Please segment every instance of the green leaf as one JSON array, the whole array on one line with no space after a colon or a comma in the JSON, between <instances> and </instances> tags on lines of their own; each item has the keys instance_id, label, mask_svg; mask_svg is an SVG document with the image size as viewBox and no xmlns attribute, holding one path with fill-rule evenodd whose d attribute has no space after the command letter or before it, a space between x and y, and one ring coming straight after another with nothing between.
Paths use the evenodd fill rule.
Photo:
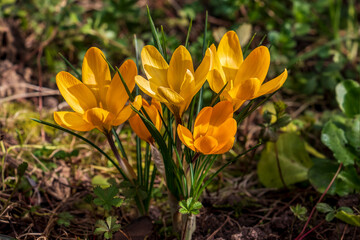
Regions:
<instances>
[{"instance_id":1,"label":"green leaf","mask_svg":"<svg viewBox=\"0 0 360 240\"><path fill-rule=\"evenodd\" d=\"M353 214L353 210L351 208L343 206L343 207L338 208L338 211L343 211L349 214Z\"/></svg>"},{"instance_id":2,"label":"green leaf","mask_svg":"<svg viewBox=\"0 0 360 240\"><path fill-rule=\"evenodd\" d=\"M309 181L319 192L323 193L331 181L337 170L339 166L337 162L326 159L313 159L314 164L308 173ZM354 189L359 189L360 183L360 179L355 170L353 166L348 166L341 171L336 179L330 188L327 193L331 195L336 194L342 196L350 193L354 191Z\"/></svg>"},{"instance_id":3,"label":"green leaf","mask_svg":"<svg viewBox=\"0 0 360 240\"><path fill-rule=\"evenodd\" d=\"M59 225L63 225L67 227L70 226L70 223L73 218L74 220L74 216L72 215L68 212L62 212L58 214L58 218L57 223Z\"/></svg>"},{"instance_id":4,"label":"green leaf","mask_svg":"<svg viewBox=\"0 0 360 240\"><path fill-rule=\"evenodd\" d=\"M346 80L344 81L339 83L336 87L336 98L340 108L348 117L354 117L356 114L360 114L360 84L352 80Z\"/></svg>"},{"instance_id":5,"label":"green leaf","mask_svg":"<svg viewBox=\"0 0 360 240\"><path fill-rule=\"evenodd\" d=\"M354 160L356 159L356 156L346 148L346 144L348 143L344 130L336 126L332 121L328 121L325 125L322 131L321 136L321 141L329 148L333 151L334 156L338 161L339 163L343 163L344 165L345 166L354 164Z\"/></svg>"},{"instance_id":6,"label":"green leaf","mask_svg":"<svg viewBox=\"0 0 360 240\"><path fill-rule=\"evenodd\" d=\"M333 220L335 216L335 212L333 211L331 212L330 212L325 216L325 220L329 222Z\"/></svg>"},{"instance_id":7,"label":"green leaf","mask_svg":"<svg viewBox=\"0 0 360 240\"><path fill-rule=\"evenodd\" d=\"M346 124L345 135L348 142L359 154L360 152L360 116L357 116L353 119L347 119Z\"/></svg>"},{"instance_id":8,"label":"green leaf","mask_svg":"<svg viewBox=\"0 0 360 240\"><path fill-rule=\"evenodd\" d=\"M360 227L360 215L351 214L344 211L340 211L334 216L337 218L343 221L348 224Z\"/></svg>"},{"instance_id":9,"label":"green leaf","mask_svg":"<svg viewBox=\"0 0 360 240\"><path fill-rule=\"evenodd\" d=\"M97 198L94 199L94 203L99 206L101 206L106 210L110 211L113 206L116 207L120 206L122 204L123 200L124 199L117 198L116 195L117 195L119 190L115 186L111 186L108 188L104 189L98 186L99 187L94 188L94 192L97 197Z\"/></svg>"},{"instance_id":10,"label":"green leaf","mask_svg":"<svg viewBox=\"0 0 360 240\"><path fill-rule=\"evenodd\" d=\"M316 205L316 209L320 212L322 213L326 213L330 212L335 211L329 204L325 203L319 203Z\"/></svg>"},{"instance_id":11,"label":"green leaf","mask_svg":"<svg viewBox=\"0 0 360 240\"><path fill-rule=\"evenodd\" d=\"M193 204L193 209L201 209L203 205L202 204L202 203L198 201Z\"/></svg>"},{"instance_id":12,"label":"green leaf","mask_svg":"<svg viewBox=\"0 0 360 240\"><path fill-rule=\"evenodd\" d=\"M308 169L312 166L312 162L307 152L306 151L304 142L296 133L290 132L279 135L276 145L280 166L284 181L288 185L303 181L307 179L307 175ZM283 187L277 165L275 143L272 142L268 142L261 155L261 157L257 167L257 172L261 183L267 187L276 187L278 188Z\"/></svg>"}]
</instances>

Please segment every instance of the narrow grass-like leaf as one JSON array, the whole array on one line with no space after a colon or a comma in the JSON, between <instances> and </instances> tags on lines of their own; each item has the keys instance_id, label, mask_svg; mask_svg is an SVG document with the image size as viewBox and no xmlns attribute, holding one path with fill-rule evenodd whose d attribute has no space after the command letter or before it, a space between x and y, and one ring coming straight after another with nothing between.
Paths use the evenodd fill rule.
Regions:
<instances>
[{"instance_id":1,"label":"narrow grass-like leaf","mask_svg":"<svg viewBox=\"0 0 360 240\"><path fill-rule=\"evenodd\" d=\"M114 136L119 148L124 159L126 159L128 162L128 158L123 146L120 139L118 134L117 134L115 129L113 127L112 129L112 133Z\"/></svg>"},{"instance_id":2,"label":"narrow grass-like leaf","mask_svg":"<svg viewBox=\"0 0 360 240\"><path fill-rule=\"evenodd\" d=\"M216 93L216 94L213 98L211 102L210 106L214 106L217 100L220 96L221 94L224 90L228 84L228 81L222 88L219 92L220 93Z\"/></svg>"},{"instance_id":3,"label":"narrow grass-like leaf","mask_svg":"<svg viewBox=\"0 0 360 240\"><path fill-rule=\"evenodd\" d=\"M245 59L246 53L247 51L254 39L256 35L256 32L255 32L250 40L243 51L243 56Z\"/></svg>"},{"instance_id":4,"label":"narrow grass-like leaf","mask_svg":"<svg viewBox=\"0 0 360 240\"><path fill-rule=\"evenodd\" d=\"M72 131L57 125L41 120L32 118L30 119L41 124L45 125L61 130L70 134L84 141L93 147L97 150L109 160L117 169L123 177L124 179L128 180L127 176L124 173L117 163L107 154L100 148L94 143L78 134Z\"/></svg>"},{"instance_id":5,"label":"narrow grass-like leaf","mask_svg":"<svg viewBox=\"0 0 360 240\"><path fill-rule=\"evenodd\" d=\"M163 26L161 24L161 41L164 57L165 61L167 61L167 57L168 58L166 49L168 48L166 48L167 44L167 40L164 32Z\"/></svg>"},{"instance_id":6,"label":"narrow grass-like leaf","mask_svg":"<svg viewBox=\"0 0 360 240\"><path fill-rule=\"evenodd\" d=\"M189 46L189 42L190 32L191 34L192 23L193 19L191 17L190 21L187 34L185 42L185 48L188 48Z\"/></svg>"},{"instance_id":7,"label":"narrow grass-like leaf","mask_svg":"<svg viewBox=\"0 0 360 240\"><path fill-rule=\"evenodd\" d=\"M168 148L165 142L160 133L156 128L153 123L149 120L140 112L136 109L137 108L132 107L133 111L134 111L138 114L149 131L155 140L158 144L160 149L159 149L163 157L164 163L165 173L166 177L167 185L169 189L172 193L173 195L178 197L177 189L175 186L174 171L174 167L173 162L171 156L171 154L169 154Z\"/></svg>"},{"instance_id":8,"label":"narrow grass-like leaf","mask_svg":"<svg viewBox=\"0 0 360 240\"><path fill-rule=\"evenodd\" d=\"M259 44L257 45L260 46L261 46L263 42L267 36L266 33L262 38Z\"/></svg>"},{"instance_id":9,"label":"narrow grass-like leaf","mask_svg":"<svg viewBox=\"0 0 360 240\"><path fill-rule=\"evenodd\" d=\"M205 55L207 46L206 41L207 37L207 33L208 17L208 11L206 11L205 23L204 32L203 45L202 52L203 58ZM199 93L199 98L198 102L197 113L196 115L198 115L202 107L203 103L203 95L204 87L202 86Z\"/></svg>"},{"instance_id":10,"label":"narrow grass-like leaf","mask_svg":"<svg viewBox=\"0 0 360 240\"><path fill-rule=\"evenodd\" d=\"M162 48L158 34L153 21L150 13L149 7L147 5L147 11L148 19L150 24L151 30L153 37L155 46L159 51L164 58L164 52Z\"/></svg>"},{"instance_id":11,"label":"narrow grass-like leaf","mask_svg":"<svg viewBox=\"0 0 360 240\"><path fill-rule=\"evenodd\" d=\"M65 63L67 65L72 69L77 76L78 80L82 81L82 76L72 64L59 52L58 55L59 53L59 55Z\"/></svg>"}]
</instances>

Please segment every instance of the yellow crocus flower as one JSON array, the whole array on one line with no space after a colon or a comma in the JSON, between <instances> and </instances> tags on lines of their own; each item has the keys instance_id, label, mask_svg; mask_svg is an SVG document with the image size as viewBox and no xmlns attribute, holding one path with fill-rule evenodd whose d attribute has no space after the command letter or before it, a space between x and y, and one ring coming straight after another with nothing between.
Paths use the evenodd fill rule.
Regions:
<instances>
[{"instance_id":1,"label":"yellow crocus flower","mask_svg":"<svg viewBox=\"0 0 360 240\"><path fill-rule=\"evenodd\" d=\"M188 147L194 151L199 152L206 155L211 154L221 154L229 151L232 147L234 142L237 129L237 125L236 121L233 117L233 109L231 101L221 101L213 107L206 107L201 110L195 120L193 134L185 127L179 124L177 128L177 132L180 140Z\"/></svg>"},{"instance_id":2,"label":"yellow crocus flower","mask_svg":"<svg viewBox=\"0 0 360 240\"><path fill-rule=\"evenodd\" d=\"M162 110L161 105L157 100L153 99L152 98L151 105L147 104L149 103L144 99L142 101L142 105L150 119L159 132L162 126L162 122L160 114L162 114ZM149 142L147 143L152 144L154 143L154 139L149 131L138 114L137 114L132 117L129 120L130 125L132 129L137 135L137 136L143 140Z\"/></svg>"},{"instance_id":3,"label":"yellow crocus flower","mask_svg":"<svg viewBox=\"0 0 360 240\"><path fill-rule=\"evenodd\" d=\"M193 62L191 56L187 49L183 46L179 46L174 52L170 61L169 66L157 49L154 46L148 45L143 48L141 53L141 57L144 70L148 80L139 75L135 77L135 81L142 91L153 98L165 104L175 116L179 120L186 109L187 109L193 97L200 89L204 83L207 75L210 69L210 51L208 50L202 62L194 73Z\"/></svg>"},{"instance_id":4,"label":"yellow crocus flower","mask_svg":"<svg viewBox=\"0 0 360 240\"><path fill-rule=\"evenodd\" d=\"M225 99L232 102L234 110L235 112L245 101L253 99L263 95L271 93L277 90L283 85L287 78L288 74L286 69L277 77L263 84L269 68L270 62L270 54L268 48L264 46L256 47L243 61L243 55L237 34L233 31L228 31L222 38L217 49L214 44L210 46L211 51L212 63L211 70L207 77L210 87L214 92L219 93L226 83L228 83L221 95L221 99Z\"/></svg>"},{"instance_id":5,"label":"yellow crocus flower","mask_svg":"<svg viewBox=\"0 0 360 240\"><path fill-rule=\"evenodd\" d=\"M56 78L56 82L60 92L66 101L75 112L64 111L54 112L54 119L56 123L63 127L78 131L88 131L96 128L107 135L113 126L120 125L135 113L132 109L130 105L125 106L128 100L128 96L118 73L111 79L109 67L101 50L92 46L86 53L83 61L82 70L82 82L69 73L64 71L57 74ZM135 85L135 77L137 74L136 64L131 60L127 60L122 65L119 70L123 77L130 91L132 91ZM142 100L140 94L132 104L135 108L140 109Z\"/></svg>"}]
</instances>

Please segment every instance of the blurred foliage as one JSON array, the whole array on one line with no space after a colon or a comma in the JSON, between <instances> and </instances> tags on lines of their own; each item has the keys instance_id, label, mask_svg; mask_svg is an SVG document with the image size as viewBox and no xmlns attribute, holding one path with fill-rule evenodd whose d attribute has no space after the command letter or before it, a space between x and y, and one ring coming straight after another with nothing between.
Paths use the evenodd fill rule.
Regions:
<instances>
[{"instance_id":1,"label":"blurred foliage","mask_svg":"<svg viewBox=\"0 0 360 240\"><path fill-rule=\"evenodd\" d=\"M249 0L211 0L206 2L197 1L175 2L166 1L157 3L148 2L156 26L163 26L167 39L168 51L172 52L176 45L185 43L186 32L191 18L194 20L189 49L194 57L194 62L198 64L202 55L202 44L205 10L209 12L208 44L217 42L225 29L239 30L238 34L244 47L250 37L256 32L256 37L252 44L252 49L258 45L262 37L266 35L267 39L264 44L271 47L272 64L269 78L285 67L291 70L286 86L300 93L315 94L333 93L333 89L338 82L347 79L359 80L359 41L357 7L355 0L349 0L347 5L340 0L297 0L282 2L266 0L253 1ZM19 19L22 30L29 35L33 34L38 44L51 40L44 50L42 62L53 74L65 69L65 65L56 54L60 52L64 53L72 63L81 58L90 46L97 46L104 50L110 61L119 64L124 57L134 57L133 34L137 35L140 49L144 43L151 44L152 40L150 28L147 23L145 2L130 0L80 1L70 0L5 0L0 3L0 17Z\"/></svg>"}]
</instances>

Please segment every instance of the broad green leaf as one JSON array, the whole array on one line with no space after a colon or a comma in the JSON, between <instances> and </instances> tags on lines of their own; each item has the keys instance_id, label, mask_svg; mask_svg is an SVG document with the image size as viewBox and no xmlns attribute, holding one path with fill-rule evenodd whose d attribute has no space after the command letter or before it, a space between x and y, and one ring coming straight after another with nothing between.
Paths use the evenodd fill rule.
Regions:
<instances>
[{"instance_id":1,"label":"broad green leaf","mask_svg":"<svg viewBox=\"0 0 360 240\"><path fill-rule=\"evenodd\" d=\"M333 151L334 156L337 160L339 163L343 163L344 165L345 166L354 164L354 162L356 158L356 156L346 148L346 144L348 144L348 141L345 135L345 134L344 130L336 126L332 121L328 121L325 125L322 131L321 136L321 141L329 148Z\"/></svg>"},{"instance_id":2,"label":"broad green leaf","mask_svg":"<svg viewBox=\"0 0 360 240\"><path fill-rule=\"evenodd\" d=\"M123 201L123 199L117 198L116 195L117 195L119 190L114 186L110 186L109 188L103 189L102 188L98 186L99 187L94 188L94 192L97 197L97 198L94 199L94 203L99 206L102 206L104 209L110 211L113 206L116 207L120 206Z\"/></svg>"},{"instance_id":3,"label":"broad green leaf","mask_svg":"<svg viewBox=\"0 0 360 240\"><path fill-rule=\"evenodd\" d=\"M340 211L334 216L337 218L343 221L348 224L360 227L360 215L351 214L344 211Z\"/></svg>"},{"instance_id":4,"label":"broad green leaf","mask_svg":"<svg viewBox=\"0 0 360 240\"><path fill-rule=\"evenodd\" d=\"M276 149L277 148L281 171L285 182L288 185L303 181L307 179L307 175L308 169L312 166L312 162L305 148L304 141L295 133L285 133L280 135L276 143L276 148L275 147L275 143L271 142L267 143L265 148L261 155L261 157L257 167L257 172L261 183L268 187L276 187L278 188L283 187L279 173L278 166L277 167Z\"/></svg>"},{"instance_id":5,"label":"broad green leaf","mask_svg":"<svg viewBox=\"0 0 360 240\"><path fill-rule=\"evenodd\" d=\"M352 117L356 115L356 114L360 114L360 84L352 80L346 80L344 81L339 83L336 87L336 98L340 108L348 117Z\"/></svg>"},{"instance_id":6,"label":"broad green leaf","mask_svg":"<svg viewBox=\"0 0 360 240\"><path fill-rule=\"evenodd\" d=\"M308 173L309 180L312 185L320 192L324 192L334 176L339 166L337 162L326 159L313 159L314 164ZM327 193L331 195L336 194L341 196L346 195L354 191L354 189L359 189L360 183L360 179L355 170L353 166L348 166L341 171L336 179L330 188Z\"/></svg>"},{"instance_id":7,"label":"broad green leaf","mask_svg":"<svg viewBox=\"0 0 360 240\"><path fill-rule=\"evenodd\" d=\"M335 216L335 212L333 210L331 213L330 211L327 215L326 213L325 220L329 222L333 220Z\"/></svg>"},{"instance_id":8,"label":"broad green leaf","mask_svg":"<svg viewBox=\"0 0 360 240\"><path fill-rule=\"evenodd\" d=\"M110 186L110 184L108 182L108 178L103 177L105 176L99 175L97 175L92 178L91 182L93 186L99 186L103 188L106 188Z\"/></svg>"},{"instance_id":9,"label":"broad green leaf","mask_svg":"<svg viewBox=\"0 0 360 240\"><path fill-rule=\"evenodd\" d=\"M351 119L347 120L346 126L345 135L347 139L349 144L359 153L360 153L360 114L353 119Z\"/></svg>"},{"instance_id":10,"label":"broad green leaf","mask_svg":"<svg viewBox=\"0 0 360 240\"><path fill-rule=\"evenodd\" d=\"M334 210L329 204L325 203L318 203L316 206L316 208L319 212L324 213L326 213L334 211Z\"/></svg>"}]
</instances>

